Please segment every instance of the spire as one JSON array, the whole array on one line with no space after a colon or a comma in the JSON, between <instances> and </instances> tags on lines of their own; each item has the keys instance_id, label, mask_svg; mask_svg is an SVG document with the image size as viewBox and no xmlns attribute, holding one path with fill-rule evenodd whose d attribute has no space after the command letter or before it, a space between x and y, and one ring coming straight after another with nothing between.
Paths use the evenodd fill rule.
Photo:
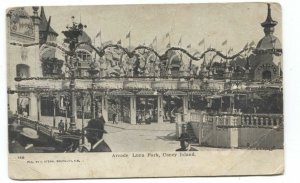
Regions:
<instances>
[{"instance_id":1,"label":"spire","mask_svg":"<svg viewBox=\"0 0 300 183\"><path fill-rule=\"evenodd\" d=\"M278 22L273 20L271 14L271 8L269 3L267 4L268 6L268 12L266 20L262 23L261 24L262 27L272 27L276 26Z\"/></svg>"},{"instance_id":2,"label":"spire","mask_svg":"<svg viewBox=\"0 0 300 183\"><path fill-rule=\"evenodd\" d=\"M42 5L40 15L40 20L41 22L39 27L39 31L41 32L45 32L48 31L46 32L50 31L48 32L55 35L55 36L59 36L58 35L53 29L49 23L45 14L44 8Z\"/></svg>"},{"instance_id":3,"label":"spire","mask_svg":"<svg viewBox=\"0 0 300 183\"><path fill-rule=\"evenodd\" d=\"M45 15L44 8L42 5L41 8L40 17L42 21L46 21L47 22L46 16Z\"/></svg>"}]
</instances>

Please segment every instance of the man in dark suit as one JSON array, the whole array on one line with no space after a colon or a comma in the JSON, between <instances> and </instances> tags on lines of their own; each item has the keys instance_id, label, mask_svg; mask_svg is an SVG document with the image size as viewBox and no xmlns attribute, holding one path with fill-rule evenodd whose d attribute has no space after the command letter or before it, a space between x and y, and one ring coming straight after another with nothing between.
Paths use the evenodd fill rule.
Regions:
<instances>
[{"instance_id":1,"label":"man in dark suit","mask_svg":"<svg viewBox=\"0 0 300 183\"><path fill-rule=\"evenodd\" d=\"M98 118L95 119L91 119L88 123L87 127L85 129L85 134L87 139L90 144L91 142L91 148L90 152L111 152L111 150L109 146L106 143L103 138L103 134L108 132L104 131L104 127L105 121L103 117L100 112L100 115Z\"/></svg>"},{"instance_id":2,"label":"man in dark suit","mask_svg":"<svg viewBox=\"0 0 300 183\"><path fill-rule=\"evenodd\" d=\"M183 125L182 127L182 131L183 131L178 139L180 142L180 148L175 150L178 151L197 151L197 149L196 149L192 147L191 148L190 141L191 139L189 135L186 131L186 125Z\"/></svg>"},{"instance_id":3,"label":"man in dark suit","mask_svg":"<svg viewBox=\"0 0 300 183\"><path fill-rule=\"evenodd\" d=\"M34 153L43 152L34 146L35 142L39 137L37 133L38 132L34 130L29 128L23 128L22 130L18 131L14 131L10 132L11 134L11 139L9 145L9 152L12 153Z\"/></svg>"}]
</instances>

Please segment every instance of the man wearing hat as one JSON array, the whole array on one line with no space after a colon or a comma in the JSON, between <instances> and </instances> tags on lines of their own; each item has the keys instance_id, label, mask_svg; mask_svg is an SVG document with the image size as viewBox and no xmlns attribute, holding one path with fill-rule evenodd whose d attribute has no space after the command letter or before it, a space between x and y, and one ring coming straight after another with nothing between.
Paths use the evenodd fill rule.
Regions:
<instances>
[{"instance_id":1,"label":"man wearing hat","mask_svg":"<svg viewBox=\"0 0 300 183\"><path fill-rule=\"evenodd\" d=\"M88 141L91 145L90 153L91 152L111 152L111 150L110 148L106 143L103 138L103 134L106 133L107 133L104 129L104 123L105 123L104 119L100 117L101 118L92 119L89 121L87 127L85 127L85 135Z\"/></svg>"},{"instance_id":2,"label":"man wearing hat","mask_svg":"<svg viewBox=\"0 0 300 183\"><path fill-rule=\"evenodd\" d=\"M182 127L182 129L183 131L178 140L180 141L180 145L181 147L175 151L196 151L198 150L190 146L190 141L191 139L189 135L186 131L186 127L185 123Z\"/></svg>"},{"instance_id":3,"label":"man wearing hat","mask_svg":"<svg viewBox=\"0 0 300 183\"><path fill-rule=\"evenodd\" d=\"M36 130L29 128L25 128L25 127L19 132L20 136L16 133L15 132L9 145L9 152L12 153L35 153L39 152L38 150L34 148L34 143L39 137Z\"/></svg>"}]
</instances>

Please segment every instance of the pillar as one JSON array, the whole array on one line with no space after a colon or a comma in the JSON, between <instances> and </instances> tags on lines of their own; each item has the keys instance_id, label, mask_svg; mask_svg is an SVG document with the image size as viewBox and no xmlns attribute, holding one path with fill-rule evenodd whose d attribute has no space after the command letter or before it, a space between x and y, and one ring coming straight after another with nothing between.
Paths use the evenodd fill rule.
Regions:
<instances>
[{"instance_id":1,"label":"pillar","mask_svg":"<svg viewBox=\"0 0 300 183\"><path fill-rule=\"evenodd\" d=\"M41 98L39 94L37 97L37 120L40 121L41 115Z\"/></svg>"},{"instance_id":2,"label":"pillar","mask_svg":"<svg viewBox=\"0 0 300 183\"><path fill-rule=\"evenodd\" d=\"M230 147L233 148L237 148L238 146L238 128L234 128L236 127L232 128L228 128L231 130L229 130L230 136ZM233 116L229 116L230 124L230 126L236 126L237 124L237 117Z\"/></svg>"},{"instance_id":3,"label":"pillar","mask_svg":"<svg viewBox=\"0 0 300 183\"><path fill-rule=\"evenodd\" d=\"M9 109L13 114L17 113L18 107L17 109L18 101L17 103L18 98L18 94L14 93L16 94L8 94L8 101L9 107L8 111Z\"/></svg>"},{"instance_id":4,"label":"pillar","mask_svg":"<svg viewBox=\"0 0 300 183\"><path fill-rule=\"evenodd\" d=\"M158 117L157 119L158 121L156 122L160 123L163 123L164 110L163 107L163 96L161 95L159 95L157 99L157 111L158 115L157 113Z\"/></svg>"},{"instance_id":5,"label":"pillar","mask_svg":"<svg viewBox=\"0 0 300 183\"><path fill-rule=\"evenodd\" d=\"M136 124L136 96L131 96L130 99L130 123L132 124Z\"/></svg>"},{"instance_id":6,"label":"pillar","mask_svg":"<svg viewBox=\"0 0 300 183\"><path fill-rule=\"evenodd\" d=\"M183 96L183 120L184 122L188 122L189 121L188 112L188 96Z\"/></svg>"},{"instance_id":7,"label":"pillar","mask_svg":"<svg viewBox=\"0 0 300 183\"><path fill-rule=\"evenodd\" d=\"M38 107L38 102L37 95L33 94L35 93L30 93L30 97L29 95L30 98L29 103L30 101L29 106L29 115L31 119L37 120L38 112L37 105Z\"/></svg>"},{"instance_id":8,"label":"pillar","mask_svg":"<svg viewBox=\"0 0 300 183\"><path fill-rule=\"evenodd\" d=\"M108 120L108 101L107 96L102 96L101 104L102 106L102 112L101 110L104 120L105 118L106 123Z\"/></svg>"},{"instance_id":9,"label":"pillar","mask_svg":"<svg viewBox=\"0 0 300 183\"><path fill-rule=\"evenodd\" d=\"M72 106L71 111L71 115L73 112L73 116L75 120L75 124L76 123L77 117L77 98L75 94L76 93L73 93L74 97L71 97L71 100L73 100L71 104ZM71 117L72 119L72 114Z\"/></svg>"}]
</instances>

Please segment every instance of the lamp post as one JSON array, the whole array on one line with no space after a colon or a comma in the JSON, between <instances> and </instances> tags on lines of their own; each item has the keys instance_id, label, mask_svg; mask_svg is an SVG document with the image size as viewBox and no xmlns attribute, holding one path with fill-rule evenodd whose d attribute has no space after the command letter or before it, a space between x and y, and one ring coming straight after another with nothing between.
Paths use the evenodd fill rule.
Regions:
<instances>
[{"instance_id":1,"label":"lamp post","mask_svg":"<svg viewBox=\"0 0 300 183\"><path fill-rule=\"evenodd\" d=\"M95 85L96 75L99 73L98 66L96 62L96 60L93 60L95 61L90 64L90 69L88 71L91 77L92 77L91 92L90 90L91 100L91 107L92 117L94 120L96 116L95 113Z\"/></svg>"},{"instance_id":2,"label":"lamp post","mask_svg":"<svg viewBox=\"0 0 300 183\"><path fill-rule=\"evenodd\" d=\"M76 104L75 85L75 63L77 62L76 51L76 44L78 44L78 37L82 34L83 30L83 28L86 28L86 26L80 23L76 23L73 20L71 28L70 26L66 26L67 30L61 32L63 33L65 37L64 42L65 43L69 44L69 48L70 62L66 64L70 70L70 84L69 89L70 87L71 103L71 117L70 122L69 131L73 131L77 129L76 128L75 116L77 108ZM74 16L72 16L72 19L74 20Z\"/></svg>"}]
</instances>

